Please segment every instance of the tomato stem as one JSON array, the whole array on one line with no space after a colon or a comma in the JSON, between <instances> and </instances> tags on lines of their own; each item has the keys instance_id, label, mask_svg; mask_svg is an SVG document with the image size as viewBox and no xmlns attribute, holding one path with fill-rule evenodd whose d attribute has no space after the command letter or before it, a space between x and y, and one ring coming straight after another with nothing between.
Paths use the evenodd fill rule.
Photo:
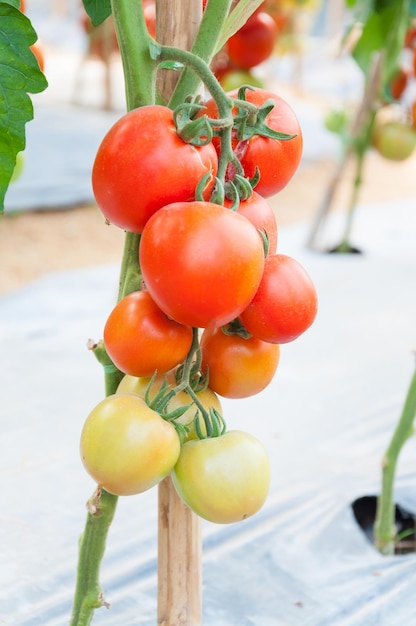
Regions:
<instances>
[{"instance_id":1,"label":"tomato stem","mask_svg":"<svg viewBox=\"0 0 416 626\"><path fill-rule=\"evenodd\" d=\"M116 390L120 382L124 375L113 363L106 350L103 341L101 340L97 342L90 340L86 346L91 350L98 361L103 367L104 371L105 389L105 396L111 395L116 392Z\"/></svg>"},{"instance_id":2,"label":"tomato stem","mask_svg":"<svg viewBox=\"0 0 416 626\"><path fill-rule=\"evenodd\" d=\"M149 45L152 39L148 32L145 19L142 2L131 2L131 0L111 0L112 11L114 19L115 29L120 50L122 61L126 92L126 101L128 110L155 102L155 79L156 67L150 56Z\"/></svg>"},{"instance_id":3,"label":"tomato stem","mask_svg":"<svg viewBox=\"0 0 416 626\"><path fill-rule=\"evenodd\" d=\"M200 58L209 65L216 51L217 47L222 31L222 27L228 14L233 0L210 0L207 4L197 33L191 51L195 56ZM169 105L171 108L175 108L184 101L186 97L197 92L200 84L200 77L191 70L186 67L180 77L170 100Z\"/></svg>"},{"instance_id":4,"label":"tomato stem","mask_svg":"<svg viewBox=\"0 0 416 626\"><path fill-rule=\"evenodd\" d=\"M381 553L386 555L390 555L394 554L394 545L396 537L394 491L394 487L395 473L399 454L406 441L414 434L414 422L416 415L416 368L409 386L401 415L397 424L389 445L383 458L382 465L382 483L381 492L378 498L374 531L375 544Z\"/></svg>"},{"instance_id":5,"label":"tomato stem","mask_svg":"<svg viewBox=\"0 0 416 626\"><path fill-rule=\"evenodd\" d=\"M98 581L100 565L104 555L107 533L114 515L118 498L102 489L98 488L87 504L87 517L85 529L81 538L77 577L77 587L73 604L70 626L90 626L95 608L109 605L104 599L103 593Z\"/></svg>"}]
</instances>

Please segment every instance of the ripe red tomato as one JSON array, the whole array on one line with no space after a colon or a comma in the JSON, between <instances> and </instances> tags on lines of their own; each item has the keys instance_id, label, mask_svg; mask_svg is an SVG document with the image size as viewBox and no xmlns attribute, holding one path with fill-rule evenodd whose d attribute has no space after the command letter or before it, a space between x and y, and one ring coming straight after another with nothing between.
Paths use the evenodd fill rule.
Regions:
<instances>
[{"instance_id":1,"label":"ripe red tomato","mask_svg":"<svg viewBox=\"0 0 416 626\"><path fill-rule=\"evenodd\" d=\"M412 125L398 121L388 121L384 123L375 124L373 136L372 140L373 146L381 156L389 160L398 161L404 161L412 155L416 147L416 132Z\"/></svg>"},{"instance_id":2,"label":"ripe red tomato","mask_svg":"<svg viewBox=\"0 0 416 626\"><path fill-rule=\"evenodd\" d=\"M213 327L223 325L238 316L246 307L253 297L261 280L264 266L264 254L261 236L247 219L235 212L213 203L196 201L188 203L176 203L163 207L150 218L142 233L139 256L143 279L151 296L166 315L179 323L195 327Z\"/></svg>"},{"instance_id":3,"label":"ripe red tomato","mask_svg":"<svg viewBox=\"0 0 416 626\"><path fill-rule=\"evenodd\" d=\"M185 406L191 405L175 422L188 427L188 431L184 439L185 441L198 438L195 430L194 419L197 412L197 407L190 395L185 391L181 391L172 397L169 401L166 408L170 412ZM131 393L136 394L144 399L151 379L142 377L139 378L127 375L121 380L116 393ZM220 401L217 395L209 386L196 393L197 398L207 412L213 408L222 415L222 409ZM167 384L172 389L176 384L175 370L171 370L165 374L160 374L155 377L149 390L149 399L152 400L160 390L163 384ZM202 432L206 434L205 423L201 417L200 424Z\"/></svg>"},{"instance_id":4,"label":"ripe red tomato","mask_svg":"<svg viewBox=\"0 0 416 626\"><path fill-rule=\"evenodd\" d=\"M254 336L268 342L281 344L292 341L308 329L313 322L317 313L317 294L312 280L301 264L293 258L286 255L278 254L270 256L266 259L263 277L258 290L255 296L245 311L240 314L239 318L247 330Z\"/></svg>"},{"instance_id":5,"label":"ripe red tomato","mask_svg":"<svg viewBox=\"0 0 416 626\"><path fill-rule=\"evenodd\" d=\"M270 467L268 455L262 443L252 435L241 431L229 431L219 437L188 441L182 447L181 453L172 473L172 479L177 492L184 502L199 516L212 522L220 524L241 521L256 513L263 505L267 497L270 481Z\"/></svg>"},{"instance_id":6,"label":"ripe red tomato","mask_svg":"<svg viewBox=\"0 0 416 626\"><path fill-rule=\"evenodd\" d=\"M275 106L266 118L266 123L272 130L296 136L288 140L278 140L255 135L247 140L239 141L235 138L233 144L234 150L242 165L246 177L252 179L258 166L260 173L260 180L255 189L262 197L268 197L277 193L287 185L297 169L301 159L303 146L303 138L301 129L295 113L287 102L274 93L262 89L246 90L246 100L258 106L262 105L269 99L273 101ZM205 113L211 118L218 117L217 107L212 98L205 103L206 109ZM239 90L235 90L228 93L230 97L237 98ZM217 140L214 144L219 151L219 144Z\"/></svg>"},{"instance_id":7,"label":"ripe red tomato","mask_svg":"<svg viewBox=\"0 0 416 626\"><path fill-rule=\"evenodd\" d=\"M279 345L265 342L255 337L245 338L236 334L230 335L225 333L222 328L204 330L201 339L202 361L201 369L208 377L210 388L221 396L229 398L245 398L259 393L269 385L276 371L280 356L280 350Z\"/></svg>"},{"instance_id":8,"label":"ripe red tomato","mask_svg":"<svg viewBox=\"0 0 416 626\"><path fill-rule=\"evenodd\" d=\"M112 494L120 496L140 493L154 486L170 473L179 456L180 450L180 440L174 426L148 407L144 400L132 394L116 394L107 397L96 406L87 417L81 434L80 449L82 461L86 470L98 484Z\"/></svg>"},{"instance_id":9,"label":"ripe red tomato","mask_svg":"<svg viewBox=\"0 0 416 626\"><path fill-rule=\"evenodd\" d=\"M278 234L277 224L275 214L271 206L264 198L254 191L252 195L246 200L240 202L237 212L247 218L257 229L266 233L269 241L269 254L274 254L277 248ZM225 207L230 207L233 203L226 199L224 203Z\"/></svg>"},{"instance_id":10,"label":"ripe red tomato","mask_svg":"<svg viewBox=\"0 0 416 626\"><path fill-rule=\"evenodd\" d=\"M218 161L214 146L210 143L204 146L197 147L183 141L176 132L172 110L166 107L157 105L149 105L132 110L116 122L106 135L99 146L92 170L92 184L95 197L98 205L108 221L125 230L141 233L147 221L152 214L166 204L178 201L186 201L194 199L196 186L203 176L209 172L216 174Z\"/></svg>"},{"instance_id":11,"label":"ripe red tomato","mask_svg":"<svg viewBox=\"0 0 416 626\"><path fill-rule=\"evenodd\" d=\"M258 65L265 61L272 55L278 30L277 26L272 17L265 12L256 12L248 18L246 22L234 35L230 37L227 43L227 50L230 60L238 67L245 69L249 69Z\"/></svg>"},{"instance_id":12,"label":"ripe red tomato","mask_svg":"<svg viewBox=\"0 0 416 626\"><path fill-rule=\"evenodd\" d=\"M192 343L192 329L188 326L181 325L166 316L155 303L147 291L136 291L128 295L118 302L110 314L104 328L104 344L108 354L116 366L123 372L135 376L152 376L156 370L160 373L166 372L183 361L188 353Z\"/></svg>"}]
</instances>

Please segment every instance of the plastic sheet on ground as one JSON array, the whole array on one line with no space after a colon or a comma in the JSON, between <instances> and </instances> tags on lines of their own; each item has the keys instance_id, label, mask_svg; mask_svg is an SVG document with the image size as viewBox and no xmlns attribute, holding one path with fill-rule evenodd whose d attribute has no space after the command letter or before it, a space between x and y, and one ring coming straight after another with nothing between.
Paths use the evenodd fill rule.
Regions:
<instances>
[{"instance_id":1,"label":"plastic sheet on ground","mask_svg":"<svg viewBox=\"0 0 416 626\"><path fill-rule=\"evenodd\" d=\"M354 520L350 504L359 496L379 493L381 459L399 415L413 370L412 352L416 343L416 261L414 201L358 209L353 242L365 251L360 255L328 255L304 249L308 225L301 224L280 229L280 251L296 257L310 273L319 292L320 310L314 326L296 342L283 346L278 373L268 389L249 400L223 401L228 428L240 428L256 434L270 450L273 486L263 510L244 522L227 526L203 523L203 609L205 626L392 626L416 623L416 554L383 558L370 544ZM115 296L119 268L110 265L101 267L51 274L0 300L0 324L2 448L0 460L0 489L3 497L0 518L0 623L15 626L62 626L68 623L76 570L78 537L85 523L85 503L95 488L80 464L78 445L84 417L103 396L101 370L85 346L88 338L98 339ZM100 577L110 608L97 610L93 623L99 626L150 626L156 623L156 488L142 495L120 499ZM411 438L401 453L396 482L396 501L416 513L416 441ZM327 237L335 244L343 216L334 215Z\"/></svg>"}]
</instances>

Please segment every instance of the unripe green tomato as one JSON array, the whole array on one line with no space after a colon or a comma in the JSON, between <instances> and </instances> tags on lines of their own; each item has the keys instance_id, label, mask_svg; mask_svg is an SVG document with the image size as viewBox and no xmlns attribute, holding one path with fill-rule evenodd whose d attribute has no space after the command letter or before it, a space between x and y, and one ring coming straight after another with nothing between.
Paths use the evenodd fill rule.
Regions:
<instances>
[{"instance_id":1,"label":"unripe green tomato","mask_svg":"<svg viewBox=\"0 0 416 626\"><path fill-rule=\"evenodd\" d=\"M253 87L265 88L265 83L259 78L255 76L249 71L235 69L231 69L225 71L221 76L219 80L222 86L225 91L231 91L235 89L239 89L243 85L249 85Z\"/></svg>"},{"instance_id":2,"label":"unripe green tomato","mask_svg":"<svg viewBox=\"0 0 416 626\"><path fill-rule=\"evenodd\" d=\"M194 418L197 411L197 408L186 390L178 393L169 400L167 407L167 411L172 411L184 406L191 405L175 422L184 425L189 429L184 439L186 441L197 438L194 425ZM143 377L138 378L129 375L125 375L118 386L117 393L132 393L144 398L151 379ZM208 387L197 393L197 397L207 412L212 407L222 415L222 407L219 399L216 393ZM175 371L171 370L170 372L156 376L149 391L149 399L152 400L159 391L164 381L172 388L176 385ZM202 433L206 435L206 430L204 421L201 416L200 423Z\"/></svg>"},{"instance_id":3,"label":"unripe green tomato","mask_svg":"<svg viewBox=\"0 0 416 626\"><path fill-rule=\"evenodd\" d=\"M324 121L325 128L329 131L338 134L345 130L348 122L348 115L345 109L330 109L325 116Z\"/></svg>"},{"instance_id":4,"label":"unripe green tomato","mask_svg":"<svg viewBox=\"0 0 416 626\"><path fill-rule=\"evenodd\" d=\"M241 521L253 515L263 506L268 494L270 482L270 467L268 454L262 443L249 433L233 429L218 437L188 441L182 447L181 453L171 476L177 492L188 507L201 517L214 523L231 523Z\"/></svg>"},{"instance_id":5,"label":"unripe green tomato","mask_svg":"<svg viewBox=\"0 0 416 626\"><path fill-rule=\"evenodd\" d=\"M142 398L132 394L113 394L101 401L88 415L81 434L80 449L82 461L86 470L96 482L108 492L118 496L138 494L151 488L169 475L179 456L180 450L180 439L174 427L157 413L148 407Z\"/></svg>"},{"instance_id":6,"label":"unripe green tomato","mask_svg":"<svg viewBox=\"0 0 416 626\"><path fill-rule=\"evenodd\" d=\"M373 146L381 156L387 159L395 161L402 161L408 159L412 154L416 146L416 130L409 125L399 121L389 121L379 125L376 124L373 136Z\"/></svg>"}]
</instances>

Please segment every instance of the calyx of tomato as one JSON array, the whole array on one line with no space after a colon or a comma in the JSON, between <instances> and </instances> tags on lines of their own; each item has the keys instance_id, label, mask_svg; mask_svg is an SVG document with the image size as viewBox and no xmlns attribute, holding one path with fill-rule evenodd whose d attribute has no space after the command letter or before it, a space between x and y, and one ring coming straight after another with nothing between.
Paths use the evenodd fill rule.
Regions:
<instances>
[{"instance_id":1,"label":"calyx of tomato","mask_svg":"<svg viewBox=\"0 0 416 626\"><path fill-rule=\"evenodd\" d=\"M173 112L174 122L178 136L185 142L193 145L200 146L206 145L211 142L213 135L213 131L208 119L206 116L199 117L195 117L198 111L202 110L204 107L197 102L193 101L186 101L177 107Z\"/></svg>"},{"instance_id":2,"label":"calyx of tomato","mask_svg":"<svg viewBox=\"0 0 416 626\"><path fill-rule=\"evenodd\" d=\"M176 385L172 386L165 380L156 394L151 399L150 394L157 372L155 372L149 382L144 398L147 405L175 427L182 443L189 430L187 426L182 424L177 421L188 409L195 405L196 409L194 420L195 432L200 439L220 436L226 432L226 424L221 414L212 406L208 412L198 398L198 393L206 388L209 383L209 378L201 372L201 354L199 342L198 329L193 328L193 341L189 352L185 360L176 370ZM169 402L174 396L184 390L191 398L191 403L169 411L168 406ZM201 419L203 420L206 432L203 432Z\"/></svg>"},{"instance_id":3,"label":"calyx of tomato","mask_svg":"<svg viewBox=\"0 0 416 626\"><path fill-rule=\"evenodd\" d=\"M247 330L238 318L227 324L221 327L222 332L227 335L231 336L232 335L236 335L245 339L249 339L252 337L251 333Z\"/></svg>"},{"instance_id":4,"label":"calyx of tomato","mask_svg":"<svg viewBox=\"0 0 416 626\"><path fill-rule=\"evenodd\" d=\"M234 127L236 136L239 141L244 141L249 139L254 136L260 136L277 140L288 140L293 139L296 135L278 132L270 128L266 123L267 117L275 106L273 100L268 99L259 108L246 100L246 90L255 90L247 85L243 85L238 91L238 97L234 102L238 110L238 114L234 118Z\"/></svg>"}]
</instances>

